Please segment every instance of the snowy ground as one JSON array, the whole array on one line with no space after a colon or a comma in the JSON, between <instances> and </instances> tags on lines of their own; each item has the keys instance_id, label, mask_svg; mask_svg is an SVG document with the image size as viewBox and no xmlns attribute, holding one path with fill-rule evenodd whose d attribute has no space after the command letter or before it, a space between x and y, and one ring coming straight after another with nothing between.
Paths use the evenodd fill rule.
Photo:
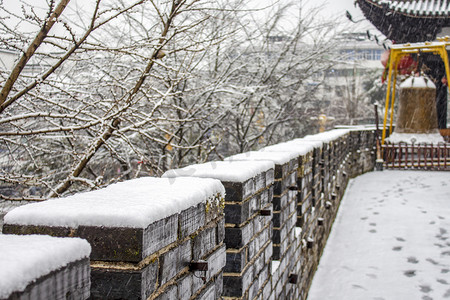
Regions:
<instances>
[{"instance_id":1,"label":"snowy ground","mask_svg":"<svg viewBox=\"0 0 450 300\"><path fill-rule=\"evenodd\" d=\"M368 173L351 181L343 200L309 294L308 300L353 300L368 299L379 300L450 299L450 172L402 171L384 171Z\"/></svg>"}]
</instances>

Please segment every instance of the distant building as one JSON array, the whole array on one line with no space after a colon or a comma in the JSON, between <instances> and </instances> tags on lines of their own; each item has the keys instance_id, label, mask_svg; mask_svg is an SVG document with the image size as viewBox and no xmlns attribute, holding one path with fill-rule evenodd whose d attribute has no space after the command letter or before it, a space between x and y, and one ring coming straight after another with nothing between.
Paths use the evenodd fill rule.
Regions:
<instances>
[{"instance_id":1,"label":"distant building","mask_svg":"<svg viewBox=\"0 0 450 300\"><path fill-rule=\"evenodd\" d=\"M341 45L336 51L336 65L325 74L325 83L320 90L320 106L323 114L335 118L337 123L343 123L359 124L371 122L372 114L372 109L368 110L367 105L382 99L373 99L373 95L368 93L368 90L376 84L376 80L380 82L384 67L381 63L381 56L386 50L374 41L369 40L366 33L346 33L340 36Z\"/></svg>"}]
</instances>

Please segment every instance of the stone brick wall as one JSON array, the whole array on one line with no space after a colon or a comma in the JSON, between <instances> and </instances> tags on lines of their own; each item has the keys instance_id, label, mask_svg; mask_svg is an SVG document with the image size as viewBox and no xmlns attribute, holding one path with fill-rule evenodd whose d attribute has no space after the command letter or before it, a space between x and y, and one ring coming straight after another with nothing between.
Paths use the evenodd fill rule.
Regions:
<instances>
[{"instance_id":1,"label":"stone brick wall","mask_svg":"<svg viewBox=\"0 0 450 300\"><path fill-rule=\"evenodd\" d=\"M221 205L199 204L153 223L142 232L143 239L138 242L144 245L145 251L138 255L125 251L120 255L113 249L124 248L101 242L108 236L129 243L135 232L124 229L110 231L90 229L90 234L68 231L61 235L84 236L93 246L93 253L91 257L92 283L91 295L93 299L102 297L136 299L305 299L349 179L373 169L376 159L374 130L369 129L354 129L331 132L325 139L321 134L292 141L264 149L265 155L245 153L239 158L233 157L224 162L213 162L208 165L195 165L167 172L165 177L206 177L220 180L227 193ZM3 229L7 233L39 233L57 235L55 229L50 230L39 227L19 227L6 224ZM208 262L208 271L196 271L191 268L192 262ZM280 153L289 153L289 158L282 161ZM95 247L99 244L109 246Z\"/></svg>"},{"instance_id":2,"label":"stone brick wall","mask_svg":"<svg viewBox=\"0 0 450 300\"><path fill-rule=\"evenodd\" d=\"M226 261L226 256L224 240L225 234L223 207L223 195L212 193L211 180L192 180L187 183L194 185L193 192L185 197L178 189L186 187L186 183L178 185L179 180L167 184L167 179L158 178L149 182L143 180L141 186L133 181L122 183L121 188L128 190L131 195L140 196L140 201L130 201L122 195L110 202L114 209L102 212L103 207L98 208L96 200L92 200L88 208L95 213L90 215L86 210L87 217L82 213L71 217L71 221L65 223L64 210L72 207L79 208L78 203L86 204L84 200L98 197L97 191L77 195L71 198L56 200L47 207L44 202L31 208L36 217L30 216L30 212L17 213L13 219L6 217L3 232L9 234L40 234L64 237L79 237L88 241L92 248L90 259L91 272L90 299L218 299L223 293L223 271ZM133 214L128 214L127 209L137 205L145 210L146 200L152 198L152 194L156 194L157 203L148 203L160 217L141 228L132 224L146 224L147 220L142 221L140 216L135 222ZM167 196L167 206L173 206L171 192L177 197L189 202L192 197L199 198L194 205L175 213L167 215L165 205L157 205L161 199L157 198ZM51 221L45 221L46 209L57 207L50 214L57 217ZM124 225L109 226L110 220L123 218L127 216L125 221L116 223ZM107 215L105 226L91 217L102 218L102 214ZM167 193L157 194L158 187L164 182ZM104 194L115 198L114 193L106 193L112 187L107 187ZM195 191L195 186L204 187L204 192L200 188ZM138 193L132 193L136 189L140 189Z\"/></svg>"}]
</instances>

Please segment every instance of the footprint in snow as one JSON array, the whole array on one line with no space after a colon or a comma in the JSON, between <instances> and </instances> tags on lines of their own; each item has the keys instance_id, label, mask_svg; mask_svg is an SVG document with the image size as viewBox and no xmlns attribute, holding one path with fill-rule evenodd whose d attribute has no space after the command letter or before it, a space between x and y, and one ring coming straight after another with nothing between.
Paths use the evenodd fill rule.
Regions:
<instances>
[{"instance_id":1,"label":"footprint in snow","mask_svg":"<svg viewBox=\"0 0 450 300\"><path fill-rule=\"evenodd\" d=\"M419 261L418 262L417 258L410 256L412 257L408 257L407 259L408 263L417 264Z\"/></svg>"},{"instance_id":2,"label":"footprint in snow","mask_svg":"<svg viewBox=\"0 0 450 300\"><path fill-rule=\"evenodd\" d=\"M374 229L369 230L370 233L374 233L378 232Z\"/></svg>"},{"instance_id":3,"label":"footprint in snow","mask_svg":"<svg viewBox=\"0 0 450 300\"><path fill-rule=\"evenodd\" d=\"M437 282L445 285L449 285L449 284L446 280L442 279L437 279Z\"/></svg>"},{"instance_id":4,"label":"footprint in snow","mask_svg":"<svg viewBox=\"0 0 450 300\"><path fill-rule=\"evenodd\" d=\"M367 289L360 285L353 284L352 287L355 289L360 289L367 290Z\"/></svg>"},{"instance_id":5,"label":"footprint in snow","mask_svg":"<svg viewBox=\"0 0 450 300\"><path fill-rule=\"evenodd\" d=\"M434 243L434 245L440 248L445 248L445 246L441 244L437 243Z\"/></svg>"},{"instance_id":6,"label":"footprint in snow","mask_svg":"<svg viewBox=\"0 0 450 300\"><path fill-rule=\"evenodd\" d=\"M442 235L443 235L447 233L448 231L447 230L443 228L439 228L441 236Z\"/></svg>"},{"instance_id":7,"label":"footprint in snow","mask_svg":"<svg viewBox=\"0 0 450 300\"><path fill-rule=\"evenodd\" d=\"M391 249L394 251L401 251L402 250L402 246L396 246Z\"/></svg>"},{"instance_id":8,"label":"footprint in snow","mask_svg":"<svg viewBox=\"0 0 450 300\"><path fill-rule=\"evenodd\" d=\"M367 217L362 217L359 219L363 220L367 220L369 218Z\"/></svg>"},{"instance_id":9,"label":"footprint in snow","mask_svg":"<svg viewBox=\"0 0 450 300\"><path fill-rule=\"evenodd\" d=\"M446 217L438 216L439 219L444 220L445 218Z\"/></svg>"},{"instance_id":10,"label":"footprint in snow","mask_svg":"<svg viewBox=\"0 0 450 300\"><path fill-rule=\"evenodd\" d=\"M449 288L443 296L445 298L450 298L450 290Z\"/></svg>"},{"instance_id":11,"label":"footprint in snow","mask_svg":"<svg viewBox=\"0 0 450 300\"><path fill-rule=\"evenodd\" d=\"M440 254L443 256L450 256L450 251L445 251Z\"/></svg>"},{"instance_id":12,"label":"footprint in snow","mask_svg":"<svg viewBox=\"0 0 450 300\"><path fill-rule=\"evenodd\" d=\"M368 225L373 226L377 226L377 224L375 223L371 223Z\"/></svg>"},{"instance_id":13,"label":"footprint in snow","mask_svg":"<svg viewBox=\"0 0 450 300\"><path fill-rule=\"evenodd\" d=\"M428 293L433 290L432 289L430 286L426 285L420 285L422 286L418 286L420 287L420 291L424 293Z\"/></svg>"},{"instance_id":14,"label":"footprint in snow","mask_svg":"<svg viewBox=\"0 0 450 300\"><path fill-rule=\"evenodd\" d=\"M433 225L437 222L434 221L431 221L429 224Z\"/></svg>"},{"instance_id":15,"label":"footprint in snow","mask_svg":"<svg viewBox=\"0 0 450 300\"><path fill-rule=\"evenodd\" d=\"M374 215L379 215L379 212L373 212Z\"/></svg>"},{"instance_id":16,"label":"footprint in snow","mask_svg":"<svg viewBox=\"0 0 450 300\"><path fill-rule=\"evenodd\" d=\"M396 237L397 242L398 241L405 242L406 240L404 238L400 237Z\"/></svg>"},{"instance_id":17,"label":"footprint in snow","mask_svg":"<svg viewBox=\"0 0 450 300\"><path fill-rule=\"evenodd\" d=\"M377 278L377 275L373 274L366 274L366 276L370 278L375 279Z\"/></svg>"},{"instance_id":18,"label":"footprint in snow","mask_svg":"<svg viewBox=\"0 0 450 300\"><path fill-rule=\"evenodd\" d=\"M430 297L425 295L425 296L422 297L422 300L432 300L434 299Z\"/></svg>"},{"instance_id":19,"label":"footprint in snow","mask_svg":"<svg viewBox=\"0 0 450 300\"><path fill-rule=\"evenodd\" d=\"M425 210L421 211L423 214L427 214L427 211L423 211Z\"/></svg>"},{"instance_id":20,"label":"footprint in snow","mask_svg":"<svg viewBox=\"0 0 450 300\"><path fill-rule=\"evenodd\" d=\"M408 271L404 271L404 275L407 277L412 277L416 276L416 271L414 270L406 270Z\"/></svg>"},{"instance_id":21,"label":"footprint in snow","mask_svg":"<svg viewBox=\"0 0 450 300\"><path fill-rule=\"evenodd\" d=\"M450 272L450 270L448 269L442 269L441 272L442 274L446 274Z\"/></svg>"},{"instance_id":22,"label":"footprint in snow","mask_svg":"<svg viewBox=\"0 0 450 300\"><path fill-rule=\"evenodd\" d=\"M428 258L425 260L433 264L434 265L438 265L438 262L430 258Z\"/></svg>"}]
</instances>

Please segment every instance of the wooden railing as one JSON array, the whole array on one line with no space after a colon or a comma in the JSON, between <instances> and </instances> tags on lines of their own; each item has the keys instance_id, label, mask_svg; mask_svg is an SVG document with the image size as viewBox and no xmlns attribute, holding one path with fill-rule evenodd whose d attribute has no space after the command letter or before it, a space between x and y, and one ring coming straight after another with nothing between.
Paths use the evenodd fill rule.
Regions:
<instances>
[{"instance_id":1,"label":"wooden railing","mask_svg":"<svg viewBox=\"0 0 450 300\"><path fill-rule=\"evenodd\" d=\"M426 143L412 144L400 143L396 144L386 143L383 147L383 159L385 168L392 169L417 169L440 170L450 170L450 143L442 143L436 144Z\"/></svg>"}]
</instances>

